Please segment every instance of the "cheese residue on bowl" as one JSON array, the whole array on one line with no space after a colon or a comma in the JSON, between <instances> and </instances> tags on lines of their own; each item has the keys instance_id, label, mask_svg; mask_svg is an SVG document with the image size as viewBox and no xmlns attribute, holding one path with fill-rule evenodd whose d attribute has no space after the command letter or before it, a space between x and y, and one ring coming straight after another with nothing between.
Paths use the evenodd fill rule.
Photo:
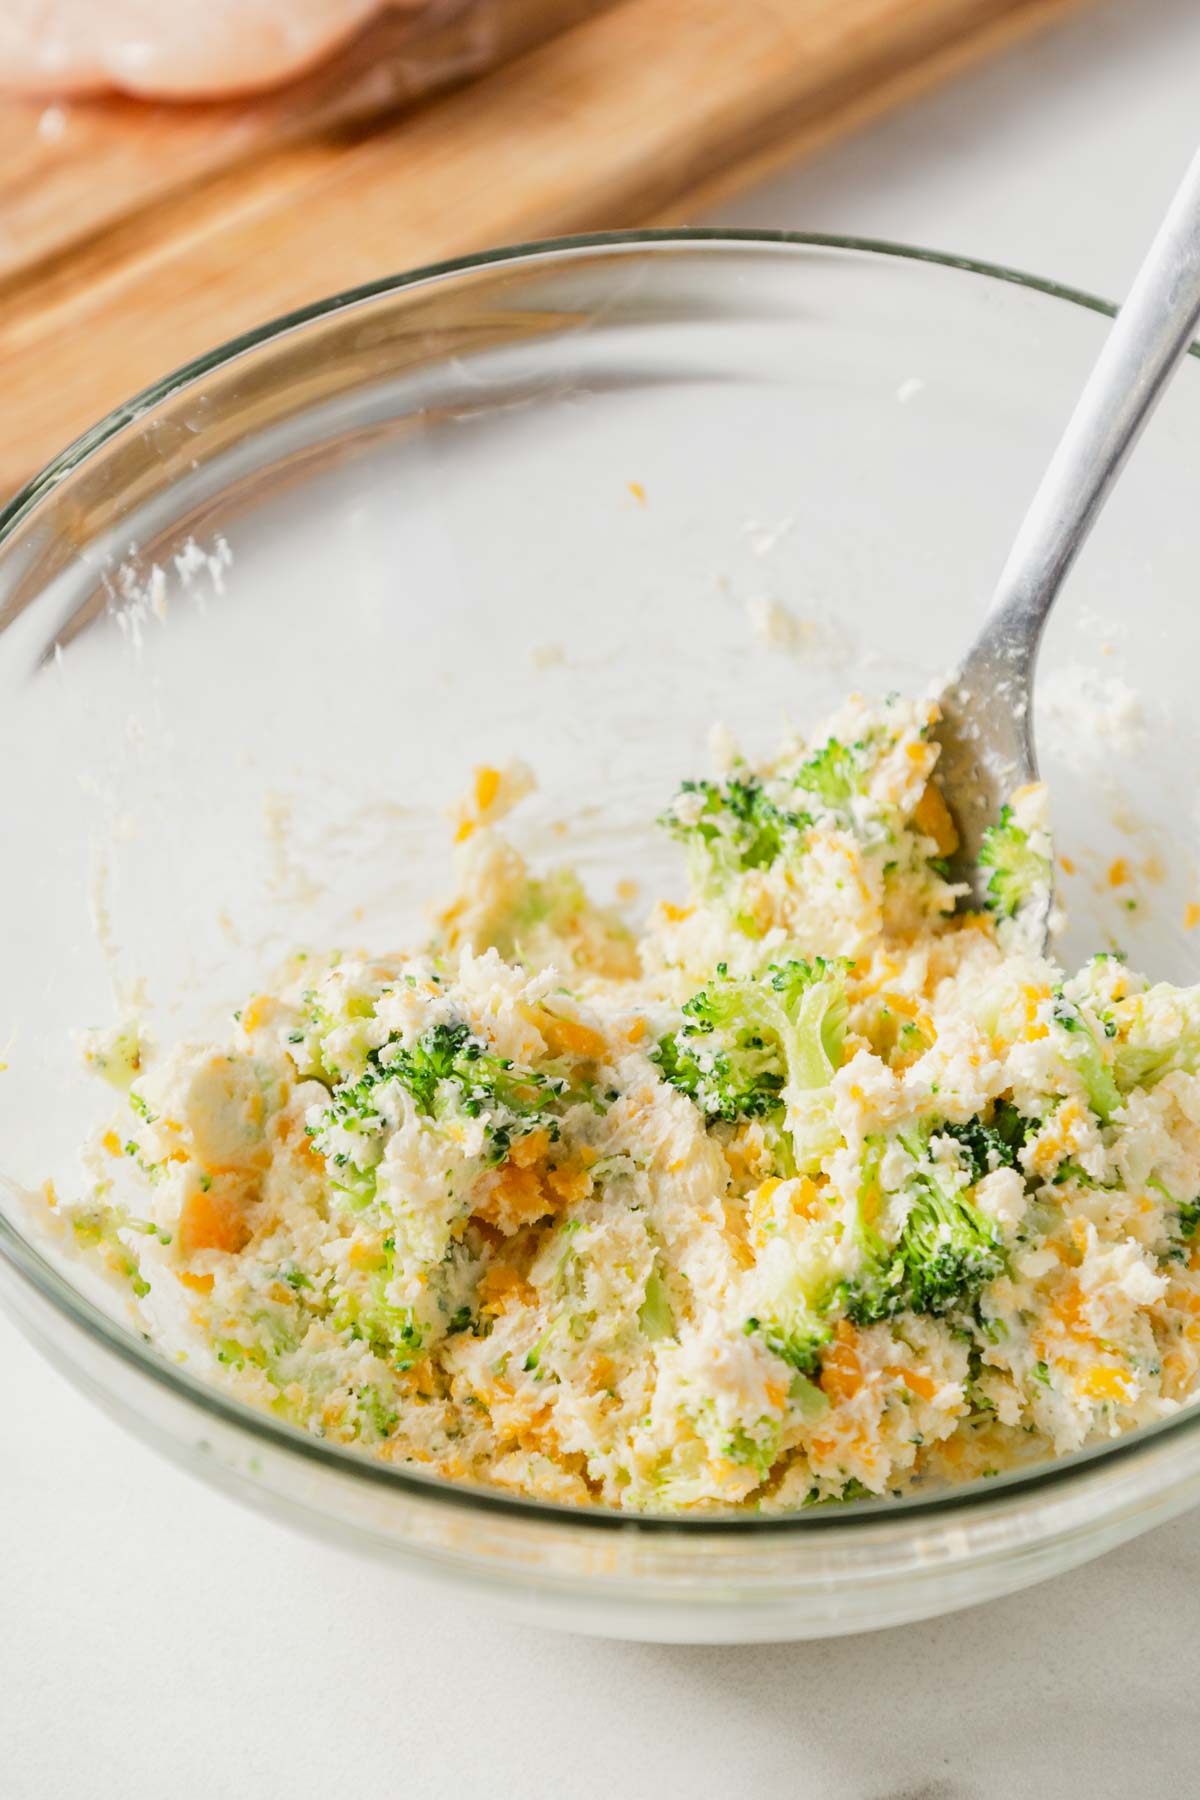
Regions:
<instances>
[{"instance_id":1,"label":"cheese residue on bowl","mask_svg":"<svg viewBox=\"0 0 1200 1800\"><path fill-rule=\"evenodd\" d=\"M967 1479L1072 1450L1174 1412L1195 1389L1200 1357L1200 991L1149 985L1109 954L1069 978L1022 931L1022 916L1044 917L1051 849L1041 788L1023 789L988 835L989 908L970 913L950 875L956 831L937 784L932 703L852 701L821 730L758 768L736 758L718 780L686 781L661 818L687 861L687 899L657 904L640 942L567 871L533 872L497 827L531 784L526 769L480 770L457 823L457 888L430 944L410 954L300 957L242 1008L229 1043L182 1045L155 1062L130 1030L92 1045L92 1060L126 1094L126 1111L89 1148L90 1193L58 1215L128 1289L143 1332L230 1392L308 1431L390 1462L555 1501L661 1511L739 1507L778 1511Z\"/></svg>"}]
</instances>

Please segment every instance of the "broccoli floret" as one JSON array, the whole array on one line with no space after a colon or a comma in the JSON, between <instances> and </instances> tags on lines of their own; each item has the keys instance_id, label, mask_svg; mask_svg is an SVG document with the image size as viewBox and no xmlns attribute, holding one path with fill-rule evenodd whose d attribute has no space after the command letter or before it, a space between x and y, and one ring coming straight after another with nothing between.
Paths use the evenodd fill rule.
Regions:
<instances>
[{"instance_id":1,"label":"broccoli floret","mask_svg":"<svg viewBox=\"0 0 1200 1800\"><path fill-rule=\"evenodd\" d=\"M816 796L830 812L841 813L846 811L851 800L862 792L864 784L863 745L848 746L832 738L799 768L793 778L798 787Z\"/></svg>"},{"instance_id":2,"label":"broccoli floret","mask_svg":"<svg viewBox=\"0 0 1200 1800\"><path fill-rule=\"evenodd\" d=\"M980 867L991 871L987 886L987 904L1000 918L1011 918L1028 902L1049 890L1051 870L1048 858L1032 847L1029 833L1017 823L1012 808L1004 805L997 823L985 831L979 855Z\"/></svg>"},{"instance_id":3,"label":"broccoli floret","mask_svg":"<svg viewBox=\"0 0 1200 1800\"><path fill-rule=\"evenodd\" d=\"M758 977L734 978L719 964L714 980L685 1003L686 1022L679 1031L663 1039L653 1054L667 1080L690 1096L710 1120L732 1121L772 1115L783 1110L785 1089L804 1091L825 1087L840 1064L846 1025L845 962L820 959L772 964Z\"/></svg>"},{"instance_id":4,"label":"broccoli floret","mask_svg":"<svg viewBox=\"0 0 1200 1800\"><path fill-rule=\"evenodd\" d=\"M709 1119L732 1121L770 1116L781 1108L784 1079L776 1047L760 1041L741 1044L733 1055L717 1046L717 1039L697 1026L685 1025L679 1032L665 1036L651 1054L666 1080L693 1099Z\"/></svg>"},{"instance_id":5,"label":"broccoli floret","mask_svg":"<svg viewBox=\"0 0 1200 1800\"><path fill-rule=\"evenodd\" d=\"M1192 1074L1200 1064L1200 1040L1192 1043L1182 1039L1171 1045L1160 1047L1124 1044L1115 1048L1113 1058L1113 1074L1120 1092L1127 1093L1135 1088L1150 1088L1167 1074L1177 1069Z\"/></svg>"},{"instance_id":6,"label":"broccoli floret","mask_svg":"<svg viewBox=\"0 0 1200 1800\"><path fill-rule=\"evenodd\" d=\"M761 782L753 776L736 777L723 784L710 781L685 781L659 823L686 848L693 885L704 895L720 894L740 874L785 858L796 861L805 851L805 835L813 820L805 813L780 808L767 795Z\"/></svg>"},{"instance_id":7,"label":"broccoli floret","mask_svg":"<svg viewBox=\"0 0 1200 1800\"><path fill-rule=\"evenodd\" d=\"M831 1328L800 1302L781 1318L762 1320L755 1315L747 1319L744 1326L746 1336L759 1335L768 1349L803 1376L814 1378L820 1373L823 1350L830 1340Z\"/></svg>"},{"instance_id":8,"label":"broccoli floret","mask_svg":"<svg viewBox=\"0 0 1200 1800\"><path fill-rule=\"evenodd\" d=\"M1160 983L1117 1003L1111 1010L1112 1026L1117 1035L1112 1054L1113 1070L1118 1087L1124 1093L1135 1087L1151 1087L1170 1072L1194 1074L1200 1069L1200 989L1173 989Z\"/></svg>"},{"instance_id":9,"label":"broccoli floret","mask_svg":"<svg viewBox=\"0 0 1200 1800\"><path fill-rule=\"evenodd\" d=\"M939 1317L973 1311L983 1288L1002 1273L1006 1262L996 1227L960 1195L946 1190L929 1172L917 1171L908 1190L911 1204L896 1244L888 1246L873 1222L880 1200L879 1171L885 1145L883 1139L868 1139L860 1188L856 1232L864 1268L856 1279L842 1285L840 1297L850 1322L865 1326L909 1312Z\"/></svg>"},{"instance_id":10,"label":"broccoli floret","mask_svg":"<svg viewBox=\"0 0 1200 1800\"><path fill-rule=\"evenodd\" d=\"M427 1114L433 1113L439 1097L438 1091L442 1083L459 1079L461 1061L474 1041L466 1024L438 1024L421 1034L411 1050L395 1047L387 1058L387 1074L410 1093L421 1111ZM383 1051L375 1051L368 1057L368 1070L361 1083L369 1090L384 1076Z\"/></svg>"},{"instance_id":11,"label":"broccoli floret","mask_svg":"<svg viewBox=\"0 0 1200 1800\"><path fill-rule=\"evenodd\" d=\"M1029 1130L1029 1123L1011 1102L1001 1100L995 1104L990 1122L986 1122L982 1116L976 1116L963 1123L946 1123L938 1128L940 1134L951 1138L959 1145L973 1183L1000 1167L1014 1167Z\"/></svg>"},{"instance_id":12,"label":"broccoli floret","mask_svg":"<svg viewBox=\"0 0 1200 1800\"><path fill-rule=\"evenodd\" d=\"M933 1181L927 1181L904 1225L901 1242L907 1273L908 1310L937 1317L973 1308L983 1287L998 1277L1004 1269L1003 1252L994 1225L961 1197L944 1193Z\"/></svg>"},{"instance_id":13,"label":"broccoli floret","mask_svg":"<svg viewBox=\"0 0 1200 1800\"><path fill-rule=\"evenodd\" d=\"M754 1430L742 1425L736 1426L720 1445L722 1457L740 1466L752 1469L761 1481L766 1479L779 1453L779 1429L765 1418Z\"/></svg>"},{"instance_id":14,"label":"broccoli floret","mask_svg":"<svg viewBox=\"0 0 1200 1800\"><path fill-rule=\"evenodd\" d=\"M412 1307L397 1306L389 1300L387 1291L395 1272L395 1237L389 1233L384 1239L378 1266L369 1273L364 1292L344 1292L332 1321L335 1328L355 1340L367 1343L374 1353L401 1370L411 1367L419 1357L426 1335Z\"/></svg>"},{"instance_id":15,"label":"broccoli floret","mask_svg":"<svg viewBox=\"0 0 1200 1800\"><path fill-rule=\"evenodd\" d=\"M1194 1237L1200 1221L1200 1198L1187 1202L1180 1202L1177 1207L1179 1237L1185 1240L1190 1240Z\"/></svg>"},{"instance_id":16,"label":"broccoli floret","mask_svg":"<svg viewBox=\"0 0 1200 1800\"><path fill-rule=\"evenodd\" d=\"M1077 1071L1084 1085L1090 1107L1102 1123L1108 1123L1113 1113L1122 1103L1121 1093L1103 1052L1078 1007L1064 996L1061 989L1056 994L1053 1011L1054 1022L1068 1035L1068 1043L1062 1053Z\"/></svg>"},{"instance_id":17,"label":"broccoli floret","mask_svg":"<svg viewBox=\"0 0 1200 1800\"><path fill-rule=\"evenodd\" d=\"M440 1024L425 1031L411 1050L382 1050L377 1059L382 1079L395 1079L410 1092L422 1112L436 1117L447 1111L475 1118L485 1116L489 1160L500 1163L507 1154L514 1139L544 1129L553 1142L559 1137L559 1120L547 1106L556 1100L570 1104L578 1097L565 1078L525 1068L497 1055L464 1024Z\"/></svg>"},{"instance_id":18,"label":"broccoli floret","mask_svg":"<svg viewBox=\"0 0 1200 1800\"><path fill-rule=\"evenodd\" d=\"M1200 1219L1200 1197L1187 1201L1177 1201L1161 1179L1154 1175L1146 1177L1145 1186L1160 1193L1165 1206L1166 1240L1157 1250L1161 1260L1186 1264L1189 1260Z\"/></svg>"},{"instance_id":19,"label":"broccoli floret","mask_svg":"<svg viewBox=\"0 0 1200 1800\"><path fill-rule=\"evenodd\" d=\"M566 1075L525 1068L499 1056L464 1023L439 1023L425 1030L410 1049L395 1040L369 1052L362 1075L335 1087L328 1107L312 1131L316 1144L338 1172L332 1177L353 1206L366 1206L374 1196L374 1166L381 1152L384 1121L377 1107L383 1087L394 1083L408 1092L422 1115L436 1121L464 1117L484 1119L485 1159L495 1164L505 1160L514 1140L543 1129L553 1142L560 1134L559 1116L565 1108L591 1095L573 1086ZM353 1157L333 1139L335 1131L363 1139L362 1147Z\"/></svg>"}]
</instances>

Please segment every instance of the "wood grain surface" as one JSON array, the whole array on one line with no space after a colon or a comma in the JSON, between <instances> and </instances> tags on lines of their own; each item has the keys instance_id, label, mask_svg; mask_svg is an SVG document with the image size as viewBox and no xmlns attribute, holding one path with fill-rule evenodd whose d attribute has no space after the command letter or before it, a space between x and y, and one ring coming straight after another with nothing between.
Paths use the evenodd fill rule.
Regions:
<instances>
[{"instance_id":1,"label":"wood grain surface","mask_svg":"<svg viewBox=\"0 0 1200 1800\"><path fill-rule=\"evenodd\" d=\"M431 0L419 14L387 12L336 56L300 80L267 95L217 104L160 104L114 97L57 104L0 95L0 277L12 275L160 199L301 138L358 130L500 64L610 5L614 0L439 0Z\"/></svg>"},{"instance_id":2,"label":"wood grain surface","mask_svg":"<svg viewBox=\"0 0 1200 1800\"><path fill-rule=\"evenodd\" d=\"M406 87L339 84L327 70L265 102L176 110L125 103L66 108L61 134L38 127L38 108L0 107L0 490L9 491L92 421L187 358L286 309L396 270L508 241L564 232L684 220L747 181L1062 15L1082 0L719 0L503 0L489 19L491 72L419 104L415 52ZM446 19L440 57L425 49L427 81L460 82L485 50L468 38L479 22L469 10ZM342 77L366 56L362 45L348 51Z\"/></svg>"}]
</instances>

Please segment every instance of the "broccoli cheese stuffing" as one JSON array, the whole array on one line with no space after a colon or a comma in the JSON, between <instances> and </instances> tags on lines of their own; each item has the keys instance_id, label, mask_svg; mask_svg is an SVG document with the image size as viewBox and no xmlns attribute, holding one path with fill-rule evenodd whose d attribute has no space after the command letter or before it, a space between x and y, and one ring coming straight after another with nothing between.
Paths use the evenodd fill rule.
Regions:
<instances>
[{"instance_id":1,"label":"broccoli cheese stuffing","mask_svg":"<svg viewBox=\"0 0 1200 1800\"><path fill-rule=\"evenodd\" d=\"M684 781L661 820L683 851L688 891L655 907L640 941L566 870L531 871L497 824L531 785L527 770L481 770L456 825L457 891L431 941L400 955L301 958L242 1007L232 1041L152 1055L132 1028L88 1041L92 1064L124 1094L122 1116L87 1149L88 1192L54 1215L127 1292L141 1330L239 1396L318 1435L386 1460L547 1499L644 1510L789 1509L964 1479L1060 1453L1166 1415L1193 1396L1200 1364L1200 991L1149 985L1109 955L1067 978L1020 922L1046 916L1051 850L1041 789L1019 792L985 839L987 909L970 913L951 869L958 838L937 784L933 705L853 700L825 728L755 768L733 756L721 779Z\"/></svg>"}]
</instances>

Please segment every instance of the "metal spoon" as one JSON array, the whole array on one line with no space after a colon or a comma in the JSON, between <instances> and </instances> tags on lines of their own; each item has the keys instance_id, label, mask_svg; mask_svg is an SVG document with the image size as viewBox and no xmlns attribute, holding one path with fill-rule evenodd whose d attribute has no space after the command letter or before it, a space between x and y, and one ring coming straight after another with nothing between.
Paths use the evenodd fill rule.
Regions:
<instances>
[{"instance_id":1,"label":"metal spoon","mask_svg":"<svg viewBox=\"0 0 1200 1800\"><path fill-rule=\"evenodd\" d=\"M1044 625L1061 587L1131 449L1191 341L1200 315L1200 152L1190 166L1110 332L1018 532L982 630L941 695L939 782L960 833L954 876L970 883L977 904L986 897L977 862L983 834L1013 790L1037 777L1031 701L1035 663Z\"/></svg>"}]
</instances>

